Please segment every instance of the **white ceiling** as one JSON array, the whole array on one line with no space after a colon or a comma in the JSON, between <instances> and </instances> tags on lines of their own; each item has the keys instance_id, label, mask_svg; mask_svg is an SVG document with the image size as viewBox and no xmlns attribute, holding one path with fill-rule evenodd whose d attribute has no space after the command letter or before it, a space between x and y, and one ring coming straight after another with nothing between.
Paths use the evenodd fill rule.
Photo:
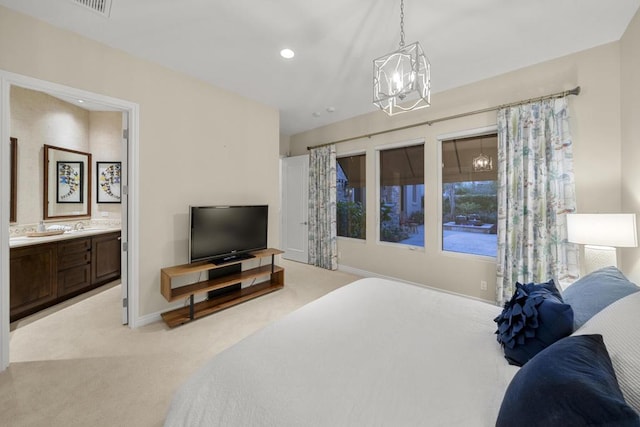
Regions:
<instances>
[{"instance_id":1,"label":"white ceiling","mask_svg":"<svg viewBox=\"0 0 640 427\"><path fill-rule=\"evenodd\" d=\"M79 6L72 0L0 0L0 4L203 80L279 109L282 134L289 135L376 110L372 103L372 60L398 48L400 0L112 0L111 16L107 18ZM620 39L640 4L638 0L405 0L405 31L407 44L419 40L430 60L432 69L432 89L435 93L540 62ZM297 53L293 60L282 60L278 51L288 46Z\"/></svg>"}]
</instances>

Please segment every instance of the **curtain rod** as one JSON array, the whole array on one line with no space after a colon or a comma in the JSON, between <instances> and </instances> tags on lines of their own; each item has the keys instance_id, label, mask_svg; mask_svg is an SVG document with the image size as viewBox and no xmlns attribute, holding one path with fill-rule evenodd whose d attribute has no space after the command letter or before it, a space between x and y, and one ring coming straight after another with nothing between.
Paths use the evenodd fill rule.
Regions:
<instances>
[{"instance_id":1,"label":"curtain rod","mask_svg":"<svg viewBox=\"0 0 640 427\"><path fill-rule=\"evenodd\" d=\"M560 98L570 95L579 95L581 91L580 85L573 89L543 96L501 105L472 111L444 117L421 122L371 133L347 138L327 143L307 147L307 150L350 141L363 138L370 138L374 136L407 129L420 126L426 125L430 126L435 123L450 120L497 110L504 108L522 105L527 103L536 102L549 99Z\"/></svg>"}]
</instances>

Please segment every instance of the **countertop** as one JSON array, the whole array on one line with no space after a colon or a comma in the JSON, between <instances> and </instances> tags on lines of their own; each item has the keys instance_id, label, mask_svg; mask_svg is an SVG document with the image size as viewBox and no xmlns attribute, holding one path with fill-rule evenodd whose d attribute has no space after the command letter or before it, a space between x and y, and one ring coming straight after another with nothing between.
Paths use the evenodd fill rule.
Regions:
<instances>
[{"instance_id":1,"label":"countertop","mask_svg":"<svg viewBox=\"0 0 640 427\"><path fill-rule=\"evenodd\" d=\"M88 227L83 229L67 231L61 234L51 236L35 237L20 236L16 237L11 237L9 240L9 244L10 248L21 247L64 240L78 238L86 237L120 231L120 227Z\"/></svg>"}]
</instances>

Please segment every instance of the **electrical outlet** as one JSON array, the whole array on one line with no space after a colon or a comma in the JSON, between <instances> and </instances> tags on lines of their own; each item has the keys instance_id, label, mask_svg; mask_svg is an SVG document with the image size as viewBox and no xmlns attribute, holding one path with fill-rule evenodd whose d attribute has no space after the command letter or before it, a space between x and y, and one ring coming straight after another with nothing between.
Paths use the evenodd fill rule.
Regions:
<instances>
[{"instance_id":1,"label":"electrical outlet","mask_svg":"<svg viewBox=\"0 0 640 427\"><path fill-rule=\"evenodd\" d=\"M487 289L487 282L483 280L481 281L480 282L480 288L482 291L486 291Z\"/></svg>"}]
</instances>

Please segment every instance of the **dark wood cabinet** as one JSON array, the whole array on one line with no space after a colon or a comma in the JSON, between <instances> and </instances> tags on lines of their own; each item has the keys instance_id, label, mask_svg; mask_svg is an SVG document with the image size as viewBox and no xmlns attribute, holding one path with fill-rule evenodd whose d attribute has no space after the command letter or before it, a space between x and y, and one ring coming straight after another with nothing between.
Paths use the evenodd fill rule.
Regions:
<instances>
[{"instance_id":1,"label":"dark wood cabinet","mask_svg":"<svg viewBox=\"0 0 640 427\"><path fill-rule=\"evenodd\" d=\"M51 243L10 249L10 320L13 321L39 310L43 306L50 304L57 299L57 243Z\"/></svg>"},{"instance_id":2,"label":"dark wood cabinet","mask_svg":"<svg viewBox=\"0 0 640 427\"><path fill-rule=\"evenodd\" d=\"M121 271L121 245L120 232L116 232L92 237L92 243L91 254L92 258L91 263L91 283L94 284L102 283L119 278Z\"/></svg>"},{"instance_id":3,"label":"dark wood cabinet","mask_svg":"<svg viewBox=\"0 0 640 427\"><path fill-rule=\"evenodd\" d=\"M62 241L58 243L58 297L71 296L79 293L92 286L90 275L92 256L91 252L92 246L92 237Z\"/></svg>"},{"instance_id":4,"label":"dark wood cabinet","mask_svg":"<svg viewBox=\"0 0 640 427\"><path fill-rule=\"evenodd\" d=\"M10 318L14 321L45 308L116 279L120 277L120 262L121 256L120 231L109 233L13 248L10 251Z\"/></svg>"}]
</instances>

